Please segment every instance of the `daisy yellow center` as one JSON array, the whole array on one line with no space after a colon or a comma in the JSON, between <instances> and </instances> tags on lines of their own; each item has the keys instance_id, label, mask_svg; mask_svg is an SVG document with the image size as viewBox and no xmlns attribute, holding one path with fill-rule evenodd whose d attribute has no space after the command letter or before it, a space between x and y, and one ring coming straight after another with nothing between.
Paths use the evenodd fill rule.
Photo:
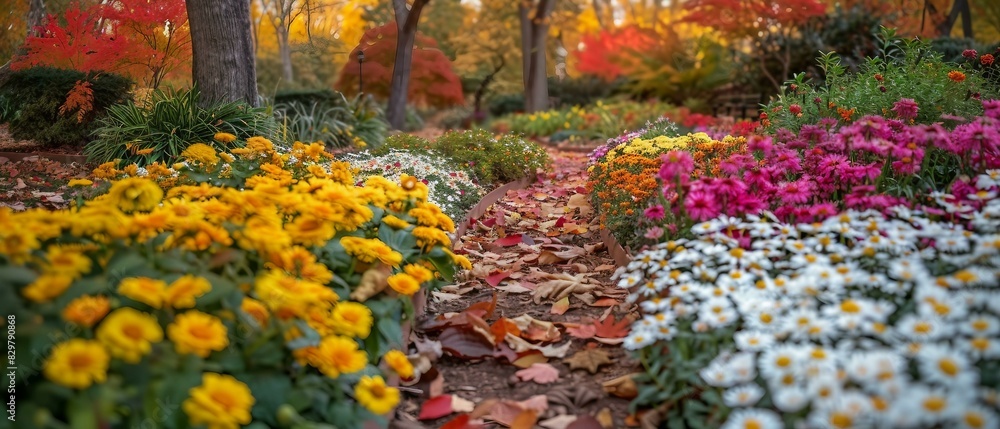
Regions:
<instances>
[{"instance_id":1,"label":"daisy yellow center","mask_svg":"<svg viewBox=\"0 0 1000 429\"><path fill-rule=\"evenodd\" d=\"M842 429L847 428L853 426L853 419L848 414L841 412L836 412L831 414L830 418L830 422L831 426Z\"/></svg>"},{"instance_id":2,"label":"daisy yellow center","mask_svg":"<svg viewBox=\"0 0 1000 429\"><path fill-rule=\"evenodd\" d=\"M779 367L783 367L781 368L788 367L791 363L791 359L787 356L780 356L775 360L775 364Z\"/></svg>"},{"instance_id":3,"label":"daisy yellow center","mask_svg":"<svg viewBox=\"0 0 1000 429\"><path fill-rule=\"evenodd\" d=\"M861 306L857 301L851 300L846 300L841 303L841 310L846 313L859 313L861 310Z\"/></svg>"},{"instance_id":4,"label":"daisy yellow center","mask_svg":"<svg viewBox=\"0 0 1000 429\"><path fill-rule=\"evenodd\" d=\"M954 274L954 278L964 283L969 283L974 281L978 278L975 274L967 270L962 270Z\"/></svg>"},{"instance_id":5,"label":"daisy yellow center","mask_svg":"<svg viewBox=\"0 0 1000 429\"><path fill-rule=\"evenodd\" d=\"M748 418L748 419L744 421L744 426L743 424L744 429L762 429L763 426L760 421L756 419Z\"/></svg>"},{"instance_id":6,"label":"daisy yellow center","mask_svg":"<svg viewBox=\"0 0 1000 429\"><path fill-rule=\"evenodd\" d=\"M938 366L941 371L947 375L951 377L955 377L959 372L959 367L955 361L949 358L945 358L938 362Z\"/></svg>"},{"instance_id":7,"label":"daisy yellow center","mask_svg":"<svg viewBox=\"0 0 1000 429\"><path fill-rule=\"evenodd\" d=\"M964 414L963 420L967 426L974 428L980 428L984 427L985 423L984 419L982 415L974 412L968 412Z\"/></svg>"},{"instance_id":8,"label":"daisy yellow center","mask_svg":"<svg viewBox=\"0 0 1000 429\"><path fill-rule=\"evenodd\" d=\"M760 321L767 324L767 323L771 323L773 319L772 315L768 313L762 313L759 317Z\"/></svg>"},{"instance_id":9,"label":"daisy yellow center","mask_svg":"<svg viewBox=\"0 0 1000 429\"><path fill-rule=\"evenodd\" d=\"M824 349L818 348L812 350L811 354L814 359L819 359L817 360L825 359L827 355Z\"/></svg>"},{"instance_id":10,"label":"daisy yellow center","mask_svg":"<svg viewBox=\"0 0 1000 429\"><path fill-rule=\"evenodd\" d=\"M950 307L945 304L941 303L937 303L933 306L936 313L943 316L948 315L950 312Z\"/></svg>"},{"instance_id":11,"label":"daisy yellow center","mask_svg":"<svg viewBox=\"0 0 1000 429\"><path fill-rule=\"evenodd\" d=\"M973 329L977 331L982 331L986 330L989 326L989 324L986 320L982 319L978 319L974 321L973 320L972 325Z\"/></svg>"},{"instance_id":12,"label":"daisy yellow center","mask_svg":"<svg viewBox=\"0 0 1000 429\"><path fill-rule=\"evenodd\" d=\"M790 385L794 384L795 380L794 376L790 374L785 374L784 376L783 374L781 381L783 385Z\"/></svg>"},{"instance_id":13,"label":"daisy yellow center","mask_svg":"<svg viewBox=\"0 0 1000 429\"><path fill-rule=\"evenodd\" d=\"M938 396L933 396L928 398L923 401L922 406L925 410L936 413L944 410L947 405L946 399Z\"/></svg>"},{"instance_id":14,"label":"daisy yellow center","mask_svg":"<svg viewBox=\"0 0 1000 429\"><path fill-rule=\"evenodd\" d=\"M925 334L929 333L932 329L931 323L926 322L919 322L915 324L913 329L915 333Z\"/></svg>"},{"instance_id":15,"label":"daisy yellow center","mask_svg":"<svg viewBox=\"0 0 1000 429\"><path fill-rule=\"evenodd\" d=\"M741 248L735 248L730 251L730 255L735 258L742 258L744 254L744 250Z\"/></svg>"},{"instance_id":16,"label":"daisy yellow center","mask_svg":"<svg viewBox=\"0 0 1000 429\"><path fill-rule=\"evenodd\" d=\"M971 344L974 348L978 350L983 351L989 348L989 341L987 338L982 337L978 338L971 339Z\"/></svg>"},{"instance_id":17,"label":"daisy yellow center","mask_svg":"<svg viewBox=\"0 0 1000 429\"><path fill-rule=\"evenodd\" d=\"M879 397L876 397L872 398L872 405L875 410L880 411L884 411L888 409L888 402L883 399Z\"/></svg>"}]
</instances>

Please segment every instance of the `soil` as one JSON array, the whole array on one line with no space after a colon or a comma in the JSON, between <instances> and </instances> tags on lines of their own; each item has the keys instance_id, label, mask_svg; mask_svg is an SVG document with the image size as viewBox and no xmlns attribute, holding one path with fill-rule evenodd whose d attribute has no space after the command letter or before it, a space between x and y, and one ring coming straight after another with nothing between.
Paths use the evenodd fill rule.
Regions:
<instances>
[{"instance_id":1,"label":"soil","mask_svg":"<svg viewBox=\"0 0 1000 429\"><path fill-rule=\"evenodd\" d=\"M563 338L571 338L572 344L566 358L586 348L599 348L609 354L612 364L601 367L594 375L583 369L572 369L559 358L551 359L547 362L559 370L560 379L552 384L543 385L518 380L514 373L520 369L505 361L490 358L474 361L444 354L433 366L443 375L443 393L455 395L478 404L489 398L522 401L534 395L547 395L549 407L540 417L539 421L562 415L610 415L613 421L609 427L625 427L629 401L606 394L600 383L638 371L639 365L620 346L606 344L589 339L574 338L563 332ZM513 318L525 314L541 321L579 323L589 323L609 316L617 320L634 315L634 307L620 301L611 307L597 307L572 299L570 309L560 316L551 312L553 300L543 299L535 305L531 293L513 293L499 292L494 314L486 320L491 323L501 317ZM608 253L594 221L594 225L585 233L560 235L555 238L564 244L582 247L595 245L597 250L562 264L541 264L521 267L520 272L526 275L532 267L550 273L592 272L592 278L601 282L600 288L617 297L623 297L609 279L614 262ZM545 200L559 207L565 204L574 193L581 191L585 183L586 154L548 149L556 164L556 172L542 178L528 189L527 195L544 194L554 196ZM423 320L451 312L461 312L474 303L490 301L497 290L488 284L484 278L467 278L466 282L457 284L457 291L466 291L460 298L444 301L429 300ZM394 425L401 428L439 427L455 418L455 414L438 419L418 422L417 417L426 398L408 391L399 407ZM524 204L523 192L511 191L481 217L481 221L495 216L497 209L506 213L518 213L523 219L532 216L530 204ZM495 228L469 228L456 250L462 254L463 247L474 249L497 238ZM507 227L506 235L519 234L538 237L545 236L545 231L529 228ZM496 261L484 261L473 251L468 254L474 267ZM438 335L433 332L420 332L418 319L416 337L434 340ZM499 428L504 427L487 419L484 428ZM591 213L587 219L573 219L582 224L592 224ZM559 193L560 188L575 191Z\"/></svg>"}]
</instances>

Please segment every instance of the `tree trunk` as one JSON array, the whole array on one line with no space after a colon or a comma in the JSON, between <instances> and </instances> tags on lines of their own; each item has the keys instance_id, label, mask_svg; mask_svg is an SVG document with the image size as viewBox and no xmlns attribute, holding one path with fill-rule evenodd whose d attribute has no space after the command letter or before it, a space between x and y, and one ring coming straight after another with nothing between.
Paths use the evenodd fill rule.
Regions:
<instances>
[{"instance_id":1,"label":"tree trunk","mask_svg":"<svg viewBox=\"0 0 1000 429\"><path fill-rule=\"evenodd\" d=\"M946 37L950 36L951 31L960 15L963 23L963 37L969 38L973 38L973 33L970 4L969 0L955 0L950 11L948 16L945 21L941 23L938 32L941 37Z\"/></svg>"},{"instance_id":2,"label":"tree trunk","mask_svg":"<svg viewBox=\"0 0 1000 429\"><path fill-rule=\"evenodd\" d=\"M502 70L505 65L505 60L502 54L498 54L500 63L494 67L493 71L486 76L480 83L474 96L474 117L478 118L482 110L482 101L490 84L494 81L496 75Z\"/></svg>"},{"instance_id":3,"label":"tree trunk","mask_svg":"<svg viewBox=\"0 0 1000 429\"><path fill-rule=\"evenodd\" d=\"M258 97L253 43L251 33L251 23L249 2L245 0L186 0L193 54L192 77L201 93L200 105L206 106L216 102L244 101L254 106L258 106Z\"/></svg>"},{"instance_id":4,"label":"tree trunk","mask_svg":"<svg viewBox=\"0 0 1000 429\"><path fill-rule=\"evenodd\" d=\"M293 73L291 53L289 37L289 30L285 27L277 28L276 32L278 41L279 52L282 68L282 76L286 83L290 83L293 82Z\"/></svg>"},{"instance_id":5,"label":"tree trunk","mask_svg":"<svg viewBox=\"0 0 1000 429\"><path fill-rule=\"evenodd\" d=\"M525 96L526 112L530 113L548 108L548 94L546 60L546 47L548 35L548 19L554 7L554 0L539 0L535 15L529 20L530 34L529 64L527 82L525 89ZM522 19L522 25L526 22Z\"/></svg>"},{"instance_id":6,"label":"tree trunk","mask_svg":"<svg viewBox=\"0 0 1000 429\"><path fill-rule=\"evenodd\" d=\"M423 8L430 0L416 0L408 11L405 0L393 0L394 9L398 32L396 50L389 99L387 109L387 120L393 129L400 130L404 128L410 73L412 65L412 56L419 19Z\"/></svg>"},{"instance_id":7,"label":"tree trunk","mask_svg":"<svg viewBox=\"0 0 1000 429\"><path fill-rule=\"evenodd\" d=\"M519 14L521 34L522 62L522 77L524 92L525 111L530 112L534 110L529 96L531 80L530 77L530 65L532 60L531 49L533 45L531 41L532 33L532 27L529 7L526 0L519 3Z\"/></svg>"}]
</instances>

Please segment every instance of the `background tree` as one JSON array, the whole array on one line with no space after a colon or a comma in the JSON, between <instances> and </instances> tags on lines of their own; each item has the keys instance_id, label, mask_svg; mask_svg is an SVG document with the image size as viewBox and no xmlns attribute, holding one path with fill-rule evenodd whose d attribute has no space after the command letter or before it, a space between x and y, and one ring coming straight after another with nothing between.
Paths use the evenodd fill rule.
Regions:
<instances>
[{"instance_id":1,"label":"background tree","mask_svg":"<svg viewBox=\"0 0 1000 429\"><path fill-rule=\"evenodd\" d=\"M522 58L522 65L525 100L525 112L531 112L547 109L549 104L548 94L546 60L549 23L549 18L555 5L556 0L522 0L518 4L521 34Z\"/></svg>"},{"instance_id":2,"label":"background tree","mask_svg":"<svg viewBox=\"0 0 1000 429\"><path fill-rule=\"evenodd\" d=\"M444 108L464 104L464 99L460 80L453 70L450 62L433 39L417 32L412 53L412 69L409 75L408 93L406 99L412 104L423 107ZM351 53L351 57L356 58L359 51L365 51L365 60L361 65L364 81L364 92L384 100L390 97L394 90L393 79L394 62L396 58L398 27L393 23L367 31L359 44ZM345 64L336 88L347 95L354 95L358 93L359 74L358 63Z\"/></svg>"},{"instance_id":3,"label":"background tree","mask_svg":"<svg viewBox=\"0 0 1000 429\"><path fill-rule=\"evenodd\" d=\"M250 16L250 4L244 0L186 0L192 43L193 58L192 75L194 84L198 86L201 92L201 104L206 105L222 101L244 101L253 106L258 106L258 97Z\"/></svg>"},{"instance_id":4,"label":"background tree","mask_svg":"<svg viewBox=\"0 0 1000 429\"><path fill-rule=\"evenodd\" d=\"M416 38L417 28L421 12L430 0L413 0L413 4L408 4L407 0L393 0L394 15L398 34L393 65L392 81L386 113L388 122L393 129L402 129L405 124L406 108L412 64L414 42Z\"/></svg>"}]
</instances>

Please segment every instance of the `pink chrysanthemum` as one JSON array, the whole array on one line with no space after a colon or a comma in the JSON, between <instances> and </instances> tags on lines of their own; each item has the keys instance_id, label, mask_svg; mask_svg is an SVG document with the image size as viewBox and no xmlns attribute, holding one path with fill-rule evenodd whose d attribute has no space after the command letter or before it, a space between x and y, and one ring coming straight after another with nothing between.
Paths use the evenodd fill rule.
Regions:
<instances>
[{"instance_id":1,"label":"pink chrysanthemum","mask_svg":"<svg viewBox=\"0 0 1000 429\"><path fill-rule=\"evenodd\" d=\"M689 217L697 221L703 221L717 217L720 213L719 203L711 193L703 191L692 191L686 196L685 205L685 209Z\"/></svg>"}]
</instances>

